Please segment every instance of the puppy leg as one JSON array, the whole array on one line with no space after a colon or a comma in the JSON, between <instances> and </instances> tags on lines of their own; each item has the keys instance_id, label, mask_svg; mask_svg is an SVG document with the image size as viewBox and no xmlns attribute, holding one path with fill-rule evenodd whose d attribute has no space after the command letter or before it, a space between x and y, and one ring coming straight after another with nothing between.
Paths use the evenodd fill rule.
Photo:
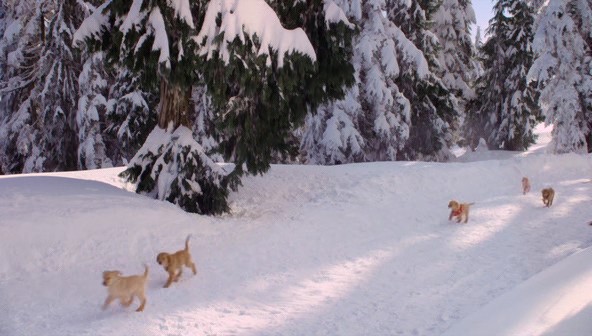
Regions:
<instances>
[{"instance_id":1,"label":"puppy leg","mask_svg":"<svg viewBox=\"0 0 592 336\"><path fill-rule=\"evenodd\" d=\"M110 295L106 298L106 299L102 308L104 310L110 305L115 298L116 297L114 297Z\"/></svg>"},{"instance_id":2,"label":"puppy leg","mask_svg":"<svg viewBox=\"0 0 592 336\"><path fill-rule=\"evenodd\" d=\"M144 309L146 302L147 301L145 296L144 293L139 293L139 295L137 295L141 302L141 304L136 310L136 312L142 312Z\"/></svg>"},{"instance_id":3,"label":"puppy leg","mask_svg":"<svg viewBox=\"0 0 592 336\"><path fill-rule=\"evenodd\" d=\"M186 264L184 265L187 267L191 269L194 275L198 272L196 272L196 267L194 263L190 260L187 260Z\"/></svg>"},{"instance_id":4,"label":"puppy leg","mask_svg":"<svg viewBox=\"0 0 592 336\"><path fill-rule=\"evenodd\" d=\"M174 282L178 282L179 279L182 274L182 267L180 267L174 279Z\"/></svg>"},{"instance_id":5,"label":"puppy leg","mask_svg":"<svg viewBox=\"0 0 592 336\"><path fill-rule=\"evenodd\" d=\"M168 288L172 283L174 280L174 273L169 272L169 276L166 283L165 282L164 288Z\"/></svg>"},{"instance_id":6,"label":"puppy leg","mask_svg":"<svg viewBox=\"0 0 592 336\"><path fill-rule=\"evenodd\" d=\"M132 304L133 300L133 296L130 296L130 297L126 299L128 300L123 300L123 298L120 298L120 302L123 307L128 307Z\"/></svg>"}]
</instances>

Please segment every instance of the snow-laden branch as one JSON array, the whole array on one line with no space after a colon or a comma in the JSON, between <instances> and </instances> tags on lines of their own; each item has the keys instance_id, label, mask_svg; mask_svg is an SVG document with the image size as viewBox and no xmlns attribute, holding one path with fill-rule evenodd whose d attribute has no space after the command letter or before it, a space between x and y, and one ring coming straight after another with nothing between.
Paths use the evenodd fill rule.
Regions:
<instances>
[{"instance_id":1,"label":"snow-laden branch","mask_svg":"<svg viewBox=\"0 0 592 336\"><path fill-rule=\"evenodd\" d=\"M95 10L90 16L86 18L78 29L74 34L73 41L72 40L73 46L77 47L83 44L85 39L90 38L95 38L99 39L102 33L107 30L111 29L107 15L103 13L105 9L112 1L107 1L102 5Z\"/></svg>"},{"instance_id":2,"label":"snow-laden branch","mask_svg":"<svg viewBox=\"0 0 592 336\"><path fill-rule=\"evenodd\" d=\"M244 34L251 36L256 34L261 44L256 51L257 55L268 54L270 48L278 52L279 56L279 66L283 66L283 56L287 53L293 53L298 52L308 56L316 62L316 53L305 32L300 28L289 30L285 29L274 11L264 0L251 0L247 1L233 0L212 0L209 4L202 29L195 38L197 43L201 45L200 54L211 58L215 50L219 50L222 58L226 63L230 60L230 54L227 45L237 38L244 42ZM222 33L224 37L221 45L216 45L217 38ZM221 24L218 28L216 23L219 14L221 14Z\"/></svg>"}]
</instances>

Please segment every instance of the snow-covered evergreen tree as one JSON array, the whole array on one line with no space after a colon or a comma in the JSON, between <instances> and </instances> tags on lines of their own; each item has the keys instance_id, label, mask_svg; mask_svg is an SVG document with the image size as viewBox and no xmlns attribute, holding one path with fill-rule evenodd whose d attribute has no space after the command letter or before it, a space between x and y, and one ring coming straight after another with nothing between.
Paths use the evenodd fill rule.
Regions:
<instances>
[{"instance_id":1,"label":"snow-covered evergreen tree","mask_svg":"<svg viewBox=\"0 0 592 336\"><path fill-rule=\"evenodd\" d=\"M356 85L346 91L346 95L343 99L325 104L307 118L303 136L302 148L306 162L318 164L336 164L354 162L386 160L395 160L397 152L401 149L408 135L409 112L407 100L401 95L394 81L399 75L399 62L405 54L393 38L394 27L384 16L385 2L381 0L375 1L367 1L337 2L348 18L341 15L333 16L346 23L356 25L360 33L353 38L354 52L351 61L355 70Z\"/></svg>"},{"instance_id":2,"label":"snow-covered evergreen tree","mask_svg":"<svg viewBox=\"0 0 592 336\"><path fill-rule=\"evenodd\" d=\"M234 174L241 175L245 170L252 174L259 174L267 171L274 154L282 155L290 150L289 140L293 129L301 123L310 106L317 101L313 90L315 51L306 34L301 28L290 30L283 28L273 9L262 0L242 1L216 0L209 3L201 31L196 38L206 59L203 72L206 84L211 93L213 104L220 116L218 129L225 158L236 164ZM257 16L253 16L253 7L260 11Z\"/></svg>"},{"instance_id":3,"label":"snow-covered evergreen tree","mask_svg":"<svg viewBox=\"0 0 592 336\"><path fill-rule=\"evenodd\" d=\"M20 1L5 1L2 6L6 6L5 31L0 42L0 168L5 173L19 173L25 171L24 167L26 158L33 152L40 152L34 142L34 131L31 125L31 111L33 107L33 90L38 77L38 62L41 57L42 47L44 27L41 23L45 20L40 14L39 3L35 3Z\"/></svg>"},{"instance_id":4,"label":"snow-covered evergreen tree","mask_svg":"<svg viewBox=\"0 0 592 336\"><path fill-rule=\"evenodd\" d=\"M213 105L211 96L205 84L199 85L200 84L194 86L191 94L191 102L194 120L193 121L193 131L194 137L202 146L207 154L216 162L223 162L224 160L221 154L218 150L219 146L219 141L216 126L216 111Z\"/></svg>"},{"instance_id":5,"label":"snow-covered evergreen tree","mask_svg":"<svg viewBox=\"0 0 592 336\"><path fill-rule=\"evenodd\" d=\"M9 20L9 34L5 33L1 45L1 67L6 69L0 88L2 99L3 118L0 133L3 170L7 172L25 172L67 170L77 169L77 162L76 107L78 91L77 77L80 71L80 59L71 51L71 40L75 27L84 15L79 2L75 0L68 0L57 3L50 1L20 2L11 2L9 14L14 20Z\"/></svg>"},{"instance_id":6,"label":"snow-covered evergreen tree","mask_svg":"<svg viewBox=\"0 0 592 336\"><path fill-rule=\"evenodd\" d=\"M110 73L109 78L114 77L114 82L109 91L105 119L105 125L102 134L107 148L108 156L115 165L127 165L144 143L150 133L157 124L158 93L152 88L147 88L141 83L142 71L132 72L116 63Z\"/></svg>"},{"instance_id":7,"label":"snow-covered evergreen tree","mask_svg":"<svg viewBox=\"0 0 592 336\"><path fill-rule=\"evenodd\" d=\"M540 114L537 102L537 93L532 84L527 84L526 75L533 61L532 44L532 33L534 18L532 8L523 0L499 0L494 7L494 16L490 21L490 25L488 29L489 38L482 48L482 56L484 60L485 74L478 80L477 91L477 98L468 116L468 132L471 145L475 146L480 138L485 138L490 148L510 150L526 150L535 140L533 129L537 118Z\"/></svg>"},{"instance_id":8,"label":"snow-covered evergreen tree","mask_svg":"<svg viewBox=\"0 0 592 336\"><path fill-rule=\"evenodd\" d=\"M473 82L477 77L477 66L475 60L475 50L470 31L471 25L476 22L475 14L470 0L443 0L433 17L434 25L433 23L432 30L439 39L439 47L436 54L437 59L439 63L438 75L449 90L454 92L459 102L460 107L464 109L464 103L469 100L474 98Z\"/></svg>"},{"instance_id":9,"label":"snow-covered evergreen tree","mask_svg":"<svg viewBox=\"0 0 592 336\"><path fill-rule=\"evenodd\" d=\"M78 167L81 169L94 169L113 166L112 162L108 156L106 145L103 139L103 130L105 123L105 118L107 107L107 101L109 86L108 75L104 68L104 59L102 53L96 53L89 56L84 65L78 80L80 95L76 119L78 127L79 146L78 151Z\"/></svg>"},{"instance_id":10,"label":"snow-covered evergreen tree","mask_svg":"<svg viewBox=\"0 0 592 336\"><path fill-rule=\"evenodd\" d=\"M287 155L280 156L277 161L281 162L292 161L299 154L308 162L323 162L307 159L309 154L313 156L321 155L322 148L316 148L318 143L309 137L318 131L318 127L308 123L314 120L321 119L334 105L333 100L338 99L343 99L346 91L354 84L354 68L351 61L353 51L352 42L354 26L348 22L343 11L331 0L319 0L307 1L293 0L279 1L267 0L276 11L285 27L289 29L302 27L307 35L316 52L317 63L312 80L306 83L310 98L310 110L306 118L307 124L295 131L290 140L296 145L295 151L289 151ZM312 147L308 148L306 144L310 142ZM339 158L336 162L343 162Z\"/></svg>"},{"instance_id":11,"label":"snow-covered evergreen tree","mask_svg":"<svg viewBox=\"0 0 592 336\"><path fill-rule=\"evenodd\" d=\"M77 0L65 0L59 2L55 15L49 25L47 33L47 42L41 58L42 89L39 96L41 109L37 122L41 122L41 137L37 140L37 144L42 144L42 155L38 158L43 158L44 162L43 171L64 170L76 170L78 166L77 152L78 144L76 116L78 97L78 78L81 71L80 57L72 49L72 36L84 16L83 10ZM33 157L28 160L38 160Z\"/></svg>"},{"instance_id":12,"label":"snow-covered evergreen tree","mask_svg":"<svg viewBox=\"0 0 592 336\"><path fill-rule=\"evenodd\" d=\"M403 94L410 102L411 125L409 131L409 138L404 147L397 155L397 159L406 160L446 160L452 156L449 149L453 140L454 127L458 122L459 114L455 97L436 74L439 69L436 54L438 47L438 39L430 30L433 23L431 20L434 13L438 10L439 2L427 0L387 0L387 16L422 53L427 63L421 68L404 70L396 83Z\"/></svg>"},{"instance_id":13,"label":"snow-covered evergreen tree","mask_svg":"<svg viewBox=\"0 0 592 336\"><path fill-rule=\"evenodd\" d=\"M482 44L481 40L482 40L481 26L477 26L477 30L476 32L474 44L475 48L475 52L476 51L481 48Z\"/></svg>"},{"instance_id":14,"label":"snow-covered evergreen tree","mask_svg":"<svg viewBox=\"0 0 592 336\"><path fill-rule=\"evenodd\" d=\"M309 99L306 94L304 79L311 80L315 53L302 30L288 31L282 28L273 10L262 0L243 1L225 0L200 1L176 0L165 1L151 0L113 0L103 4L80 27L75 37L78 43L83 41L93 49L107 49L108 59L141 75L143 87L148 90L160 87L160 99L158 111L158 126L151 133L143 146L132 160L124 174L130 181L137 183L137 191L178 204L187 211L210 214L220 213L228 209L226 198L229 186L234 187L245 168L251 173L262 173L268 169L272 150L284 150L286 134L304 117ZM236 163L233 173L222 170L192 137L193 121L200 121L193 113L200 104L190 104L194 86L204 84L209 91L216 114L217 135L221 137L226 156ZM255 9L259 11L259 15L252 15Z\"/></svg>"},{"instance_id":15,"label":"snow-covered evergreen tree","mask_svg":"<svg viewBox=\"0 0 592 336\"><path fill-rule=\"evenodd\" d=\"M312 102L303 127L297 132L297 137L304 162L318 164L334 164L361 160L361 158L352 159L360 155L362 141L352 116L360 111L358 103L351 93L357 91L357 87L351 87L354 83L354 67L351 62L353 50L352 41L354 26L348 21L343 10L332 0L303 2L298 0L289 2L278 2L273 5L277 10L282 20L289 27L302 26L315 49L317 58L316 72L308 86L310 87ZM355 0L347 3L353 7L359 3Z\"/></svg>"},{"instance_id":16,"label":"snow-covered evergreen tree","mask_svg":"<svg viewBox=\"0 0 592 336\"><path fill-rule=\"evenodd\" d=\"M192 137L188 137L191 133L190 98L191 88L196 76L196 46L192 38L196 31L192 10L204 2L198 1L191 6L188 0L161 1L155 0L116 0L104 2L80 27L75 36L75 43L80 44L84 42L94 50L105 49L110 62L141 75L142 86L148 91L160 88L160 98L157 117L158 125L149 135L145 143L131 161L122 175L137 185L138 192L177 204L187 211L209 214L214 214L227 211L227 173L208 158L203 149ZM141 115L149 109L142 95L137 92L128 92L111 103L110 116L124 118L123 123L115 123L118 139L126 137L132 141L137 141L137 132L145 132L144 124ZM119 103L123 100L129 104L122 110L118 110ZM128 112L135 112L137 119ZM118 92L129 91L124 88ZM124 69L123 76L127 76Z\"/></svg>"},{"instance_id":17,"label":"snow-covered evergreen tree","mask_svg":"<svg viewBox=\"0 0 592 336\"><path fill-rule=\"evenodd\" d=\"M359 91L359 99L363 113L359 119L360 132L364 140L364 149L365 159L369 161L394 161L408 139L410 124L410 105L408 99L400 92L397 82L401 73L400 62L405 67L410 64L403 61L406 56L404 50L398 49L397 43L400 43L403 36L395 37L397 29L383 14L386 4L384 0L370 0L364 2L362 6L362 16L365 20L359 24L362 29L356 45L356 52L353 60L359 67L358 74L360 82Z\"/></svg>"},{"instance_id":18,"label":"snow-covered evergreen tree","mask_svg":"<svg viewBox=\"0 0 592 336\"><path fill-rule=\"evenodd\" d=\"M548 0L529 0L528 2L533 9L536 14L538 14Z\"/></svg>"},{"instance_id":19,"label":"snow-covered evergreen tree","mask_svg":"<svg viewBox=\"0 0 592 336\"><path fill-rule=\"evenodd\" d=\"M6 12L7 8L5 3L3 2L1 3L0 4L0 37L4 36L4 33L6 29Z\"/></svg>"},{"instance_id":20,"label":"snow-covered evergreen tree","mask_svg":"<svg viewBox=\"0 0 592 336\"><path fill-rule=\"evenodd\" d=\"M576 152L584 153L592 151L592 0L550 0L542 10L535 36L534 48L536 53L536 58L529 72L529 78L538 82L541 93L541 100L542 110L546 123L554 125L553 134L553 149L555 153Z\"/></svg>"}]
</instances>

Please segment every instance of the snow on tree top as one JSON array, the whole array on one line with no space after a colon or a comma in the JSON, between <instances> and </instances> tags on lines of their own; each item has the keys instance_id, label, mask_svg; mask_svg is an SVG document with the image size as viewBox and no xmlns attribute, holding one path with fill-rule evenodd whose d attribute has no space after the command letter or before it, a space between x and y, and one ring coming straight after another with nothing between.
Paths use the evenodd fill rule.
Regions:
<instances>
[{"instance_id":1,"label":"snow on tree top","mask_svg":"<svg viewBox=\"0 0 592 336\"><path fill-rule=\"evenodd\" d=\"M263 0L251 0L247 1L233 0L214 0L209 3L202 29L195 39L199 45L205 38L205 44L199 52L203 55L207 54L208 58L212 56L213 51L219 49L214 44L214 40L218 35L223 33L226 42L231 42L236 36L244 42L244 33L250 36L257 35L261 42L257 55L267 54L270 47L278 52L279 56L278 66L283 66L283 55L287 52L299 52L308 56L316 62L316 54L313 47L305 33L301 28L290 30L283 28L278 17L271 7ZM225 43L220 48L220 53L224 61L228 63L230 56ZM216 23L216 19L220 13L223 20L219 28ZM272 62L268 57L268 63Z\"/></svg>"},{"instance_id":2,"label":"snow on tree top","mask_svg":"<svg viewBox=\"0 0 592 336\"><path fill-rule=\"evenodd\" d=\"M83 43L85 38L95 37L96 38L100 38L101 31L108 29L109 23L107 15L103 14L104 9L110 4L109 0L95 10L90 16L86 18L78 29L74 34L73 39L73 45L77 46Z\"/></svg>"},{"instance_id":3,"label":"snow on tree top","mask_svg":"<svg viewBox=\"0 0 592 336\"><path fill-rule=\"evenodd\" d=\"M166 30L164 20L159 8L155 7L152 11L149 18L149 22L153 30L154 40L152 48L153 51L160 50L159 63L164 63L167 68L170 68L170 62L169 58L170 56L168 36L167 37ZM139 42L137 46L141 45Z\"/></svg>"},{"instance_id":4,"label":"snow on tree top","mask_svg":"<svg viewBox=\"0 0 592 336\"><path fill-rule=\"evenodd\" d=\"M141 13L141 6L144 0L134 0L132 4L129 12L121 26L119 30L125 34L131 29L141 24L141 20L145 17L146 13Z\"/></svg>"},{"instance_id":5,"label":"snow on tree top","mask_svg":"<svg viewBox=\"0 0 592 336\"><path fill-rule=\"evenodd\" d=\"M351 28L354 29L354 24L350 23L342 9L333 1L325 1L324 6L325 15L327 26L331 23L336 23L343 22Z\"/></svg>"},{"instance_id":6,"label":"snow on tree top","mask_svg":"<svg viewBox=\"0 0 592 336\"><path fill-rule=\"evenodd\" d=\"M168 5L175 10L176 16L180 18L183 22L184 20L190 28L194 29L195 27L193 23L193 19L190 8L189 0L168 0Z\"/></svg>"}]
</instances>

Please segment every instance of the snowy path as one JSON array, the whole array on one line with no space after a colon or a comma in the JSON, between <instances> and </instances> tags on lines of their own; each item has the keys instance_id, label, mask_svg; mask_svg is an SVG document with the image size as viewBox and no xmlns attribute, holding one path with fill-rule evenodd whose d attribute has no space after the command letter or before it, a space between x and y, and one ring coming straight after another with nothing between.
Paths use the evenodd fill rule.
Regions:
<instances>
[{"instance_id":1,"label":"snowy path","mask_svg":"<svg viewBox=\"0 0 592 336\"><path fill-rule=\"evenodd\" d=\"M268 175L246 179L240 193L232 195L233 213L217 219L183 213L174 206L154 201L99 182L69 179L55 176L0 178L0 298L0 309L0 335L388 335L439 335L471 313L541 271L572 254L592 245L592 230L587 224L592 218L591 156L562 156L534 155L501 160L464 163L379 163L323 167L301 166L274 166ZM126 274L141 273L144 261L150 266L147 310L141 315L114 305L106 311L99 310L106 293L99 276L104 269L120 269ZM180 250L188 233L192 233L191 248L200 272L195 277L186 271L181 281L168 289L161 289L167 275L155 262L157 252ZM451 198L475 202L468 225L448 223L446 205ZM66 174L117 184L116 169ZM553 208L543 209L538 190L549 185L554 187L558 194ZM522 175L531 177L534 192L523 197L519 188Z\"/></svg>"}]
</instances>

